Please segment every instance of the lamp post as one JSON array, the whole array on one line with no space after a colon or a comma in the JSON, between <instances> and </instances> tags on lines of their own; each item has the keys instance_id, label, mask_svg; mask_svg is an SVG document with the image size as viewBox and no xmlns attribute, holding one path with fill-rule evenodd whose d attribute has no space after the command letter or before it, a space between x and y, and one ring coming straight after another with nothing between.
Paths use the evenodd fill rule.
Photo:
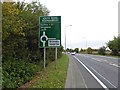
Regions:
<instances>
[{"instance_id":1,"label":"lamp post","mask_svg":"<svg viewBox=\"0 0 120 90\"><path fill-rule=\"evenodd\" d=\"M73 25L69 25L65 26L65 55L66 53L66 28L70 26L71 26Z\"/></svg>"}]
</instances>

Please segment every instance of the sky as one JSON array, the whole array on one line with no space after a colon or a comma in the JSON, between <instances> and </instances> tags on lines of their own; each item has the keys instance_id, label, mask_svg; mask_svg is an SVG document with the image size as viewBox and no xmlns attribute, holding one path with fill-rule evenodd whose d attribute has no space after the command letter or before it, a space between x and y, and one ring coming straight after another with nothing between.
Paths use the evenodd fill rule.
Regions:
<instances>
[{"instance_id":1,"label":"sky","mask_svg":"<svg viewBox=\"0 0 120 90\"><path fill-rule=\"evenodd\" d=\"M98 47L106 46L106 44L109 40L113 40L114 36L118 36L118 4L119 0L40 0L40 3L47 7L50 12L49 16L61 16L61 41L63 46L65 46L65 29L66 31L66 47L74 49L75 48L85 48L90 47L96 49L100 48ZM27 2L33 1L31 0L24 0ZM73 26L68 26L71 25ZM67 26L69 27L66 27Z\"/></svg>"}]
</instances>

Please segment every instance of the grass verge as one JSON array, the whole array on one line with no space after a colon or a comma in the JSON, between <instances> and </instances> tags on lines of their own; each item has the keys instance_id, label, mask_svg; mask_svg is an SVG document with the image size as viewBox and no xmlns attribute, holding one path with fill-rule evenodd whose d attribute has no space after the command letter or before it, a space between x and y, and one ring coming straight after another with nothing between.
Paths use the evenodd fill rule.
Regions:
<instances>
[{"instance_id":1,"label":"grass verge","mask_svg":"<svg viewBox=\"0 0 120 90\"><path fill-rule=\"evenodd\" d=\"M67 72L69 59L67 55L63 55L60 59L57 60L57 65L57 69L55 69L55 65L56 63L54 62L50 63L46 68L45 70L40 72L40 79L31 87L34 88L64 88L65 83L67 75Z\"/></svg>"}]
</instances>

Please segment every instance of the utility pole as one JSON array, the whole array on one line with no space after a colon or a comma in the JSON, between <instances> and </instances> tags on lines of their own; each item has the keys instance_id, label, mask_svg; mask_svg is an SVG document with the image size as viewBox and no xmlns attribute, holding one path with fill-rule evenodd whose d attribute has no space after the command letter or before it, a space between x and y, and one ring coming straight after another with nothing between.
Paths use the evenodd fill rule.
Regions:
<instances>
[{"instance_id":1,"label":"utility pole","mask_svg":"<svg viewBox=\"0 0 120 90\"><path fill-rule=\"evenodd\" d=\"M65 26L65 55L66 53L66 28L70 26L71 26L73 25L69 25Z\"/></svg>"}]
</instances>

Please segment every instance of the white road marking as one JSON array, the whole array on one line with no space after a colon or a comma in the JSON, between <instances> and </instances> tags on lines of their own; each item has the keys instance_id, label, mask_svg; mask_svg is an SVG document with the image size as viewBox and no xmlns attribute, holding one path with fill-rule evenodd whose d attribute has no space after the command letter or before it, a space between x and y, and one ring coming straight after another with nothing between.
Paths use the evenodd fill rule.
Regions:
<instances>
[{"instance_id":1,"label":"white road marking","mask_svg":"<svg viewBox=\"0 0 120 90\"><path fill-rule=\"evenodd\" d=\"M94 69L91 67L90 68L100 76L105 80L111 85L115 88L118 88L114 85L108 80L100 74Z\"/></svg>"},{"instance_id":2,"label":"white road marking","mask_svg":"<svg viewBox=\"0 0 120 90\"><path fill-rule=\"evenodd\" d=\"M90 58L97 61L102 62L102 61L95 58Z\"/></svg>"},{"instance_id":3,"label":"white road marking","mask_svg":"<svg viewBox=\"0 0 120 90\"><path fill-rule=\"evenodd\" d=\"M86 84L82 74L80 70L80 72L81 76L85 85L86 88L88 88Z\"/></svg>"},{"instance_id":4,"label":"white road marking","mask_svg":"<svg viewBox=\"0 0 120 90\"><path fill-rule=\"evenodd\" d=\"M97 76L96 76L92 73L93 72L89 70L77 57L73 56L74 58L78 60L78 62L80 62L87 71L95 78L98 82L105 90L109 90L105 84L99 79L98 80Z\"/></svg>"},{"instance_id":5,"label":"white road marking","mask_svg":"<svg viewBox=\"0 0 120 90\"><path fill-rule=\"evenodd\" d=\"M91 59L101 62L105 62L110 65L120 68L120 66L117 65L117 64L109 62L107 60L95 58L91 58Z\"/></svg>"},{"instance_id":6,"label":"white road marking","mask_svg":"<svg viewBox=\"0 0 120 90\"><path fill-rule=\"evenodd\" d=\"M113 63L110 63L110 65L120 68L120 66L117 65Z\"/></svg>"}]
</instances>

